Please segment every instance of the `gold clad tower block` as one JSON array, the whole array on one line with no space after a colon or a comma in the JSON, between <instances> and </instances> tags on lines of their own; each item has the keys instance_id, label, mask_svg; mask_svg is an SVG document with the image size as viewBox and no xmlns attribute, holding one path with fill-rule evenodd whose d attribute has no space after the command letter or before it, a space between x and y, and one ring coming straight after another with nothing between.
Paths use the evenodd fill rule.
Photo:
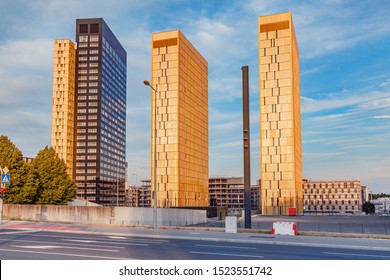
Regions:
<instances>
[{"instance_id":1,"label":"gold clad tower block","mask_svg":"<svg viewBox=\"0 0 390 280\"><path fill-rule=\"evenodd\" d=\"M74 134L75 112L75 87L76 55L76 48L72 41L67 39L63 39L61 40L55 40L54 45L53 83L52 106L52 130L51 145L55 150L59 157L64 160L68 168L68 173L71 178L74 178Z\"/></svg>"},{"instance_id":2,"label":"gold clad tower block","mask_svg":"<svg viewBox=\"0 0 390 280\"><path fill-rule=\"evenodd\" d=\"M152 94L152 108L151 127L152 131L151 148L151 185L154 186L154 153L157 152L157 207L174 207L207 206L208 202L208 63L179 30L157 33L152 35L152 85L158 92ZM156 151L153 149L155 125L157 125L157 134ZM154 111L155 101L157 105L156 123L154 123Z\"/></svg>"},{"instance_id":3,"label":"gold clad tower block","mask_svg":"<svg viewBox=\"0 0 390 280\"><path fill-rule=\"evenodd\" d=\"M287 215L290 211L303 212L302 191L302 157L300 111L300 85L299 52L291 12L258 17L259 51L260 111L260 144L261 170L261 207L263 215Z\"/></svg>"}]
</instances>

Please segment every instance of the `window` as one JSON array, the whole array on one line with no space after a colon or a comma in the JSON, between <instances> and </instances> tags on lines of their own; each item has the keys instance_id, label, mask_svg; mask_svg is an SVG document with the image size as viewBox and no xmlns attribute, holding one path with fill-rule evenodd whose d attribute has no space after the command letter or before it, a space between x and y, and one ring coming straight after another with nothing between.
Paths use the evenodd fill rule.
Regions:
<instances>
[{"instance_id":1,"label":"window","mask_svg":"<svg viewBox=\"0 0 390 280\"><path fill-rule=\"evenodd\" d=\"M90 33L98 33L99 31L99 24L95 23L96 24L90 24Z\"/></svg>"},{"instance_id":2,"label":"window","mask_svg":"<svg viewBox=\"0 0 390 280\"><path fill-rule=\"evenodd\" d=\"M79 33L88 33L88 24L80 24L79 27Z\"/></svg>"},{"instance_id":3,"label":"window","mask_svg":"<svg viewBox=\"0 0 390 280\"><path fill-rule=\"evenodd\" d=\"M79 36L79 42L88 42L88 36Z\"/></svg>"},{"instance_id":4,"label":"window","mask_svg":"<svg viewBox=\"0 0 390 280\"><path fill-rule=\"evenodd\" d=\"M99 42L99 36L97 35L91 35L90 38L90 42Z\"/></svg>"}]
</instances>

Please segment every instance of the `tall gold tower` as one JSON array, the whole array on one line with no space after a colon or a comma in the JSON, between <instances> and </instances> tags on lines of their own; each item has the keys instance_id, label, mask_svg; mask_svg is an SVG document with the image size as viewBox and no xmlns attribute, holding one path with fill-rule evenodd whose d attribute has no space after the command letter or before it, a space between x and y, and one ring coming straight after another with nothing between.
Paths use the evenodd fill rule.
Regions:
<instances>
[{"instance_id":1,"label":"tall gold tower","mask_svg":"<svg viewBox=\"0 0 390 280\"><path fill-rule=\"evenodd\" d=\"M208 206L208 65L206 61L179 30L152 34L152 86L158 91L152 94L152 110L151 171L152 187L154 184L154 153L157 152L157 181L157 207L166 207ZM157 134L156 151L153 149L155 125L157 125ZM157 105L156 124L154 120L154 111L155 101Z\"/></svg>"},{"instance_id":2,"label":"tall gold tower","mask_svg":"<svg viewBox=\"0 0 390 280\"><path fill-rule=\"evenodd\" d=\"M258 20L259 47L260 115L260 145L261 167L261 207L263 215L286 215L295 208L295 211L302 212L302 158L300 112L300 87L299 54L291 12L272 15L260 16Z\"/></svg>"},{"instance_id":3,"label":"tall gold tower","mask_svg":"<svg viewBox=\"0 0 390 280\"><path fill-rule=\"evenodd\" d=\"M52 132L51 143L60 158L64 160L68 168L68 173L72 179L74 176L74 134L75 112L75 92L76 50L75 46L71 40L65 39L63 40L55 40L54 45L53 85L52 110Z\"/></svg>"}]
</instances>

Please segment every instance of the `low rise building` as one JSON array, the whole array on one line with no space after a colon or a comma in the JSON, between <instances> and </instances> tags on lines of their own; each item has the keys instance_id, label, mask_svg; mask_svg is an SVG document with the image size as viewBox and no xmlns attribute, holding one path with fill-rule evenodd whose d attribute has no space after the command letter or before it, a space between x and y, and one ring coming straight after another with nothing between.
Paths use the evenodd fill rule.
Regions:
<instances>
[{"instance_id":1,"label":"low rise building","mask_svg":"<svg viewBox=\"0 0 390 280\"><path fill-rule=\"evenodd\" d=\"M370 201L372 202L370 203L374 204L375 208L375 213L382 214L389 214L390 212L390 198L388 197L381 197L383 198L378 198Z\"/></svg>"},{"instance_id":2,"label":"low rise building","mask_svg":"<svg viewBox=\"0 0 390 280\"><path fill-rule=\"evenodd\" d=\"M366 202L368 195L368 186L361 186L360 180L349 180L327 181L313 181L309 179L303 179L303 195L304 213L325 213L329 214L336 213L349 213L354 214L362 212L362 206L364 202Z\"/></svg>"},{"instance_id":3,"label":"low rise building","mask_svg":"<svg viewBox=\"0 0 390 280\"><path fill-rule=\"evenodd\" d=\"M150 186L151 181L149 180L141 180L141 186L132 186L127 189L126 194L126 205L132 207L151 207L151 184Z\"/></svg>"},{"instance_id":4,"label":"low rise building","mask_svg":"<svg viewBox=\"0 0 390 280\"><path fill-rule=\"evenodd\" d=\"M218 177L216 178L209 178L209 198L211 206L227 206L229 211L240 211L244 209L244 177L234 177L230 178L222 177ZM251 210L259 210L259 184L251 186Z\"/></svg>"}]
</instances>

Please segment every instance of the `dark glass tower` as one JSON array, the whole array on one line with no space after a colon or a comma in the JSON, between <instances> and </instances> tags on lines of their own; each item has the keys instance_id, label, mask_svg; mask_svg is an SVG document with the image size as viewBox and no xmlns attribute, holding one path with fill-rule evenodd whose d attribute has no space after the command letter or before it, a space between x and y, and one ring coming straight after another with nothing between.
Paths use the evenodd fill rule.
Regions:
<instances>
[{"instance_id":1,"label":"dark glass tower","mask_svg":"<svg viewBox=\"0 0 390 280\"><path fill-rule=\"evenodd\" d=\"M126 145L126 52L103 19L97 18L93 19L76 19L77 60L76 73L76 114L75 177L78 187L78 196L102 205L124 205L125 199L125 192L124 187L126 175L125 153Z\"/></svg>"}]
</instances>

